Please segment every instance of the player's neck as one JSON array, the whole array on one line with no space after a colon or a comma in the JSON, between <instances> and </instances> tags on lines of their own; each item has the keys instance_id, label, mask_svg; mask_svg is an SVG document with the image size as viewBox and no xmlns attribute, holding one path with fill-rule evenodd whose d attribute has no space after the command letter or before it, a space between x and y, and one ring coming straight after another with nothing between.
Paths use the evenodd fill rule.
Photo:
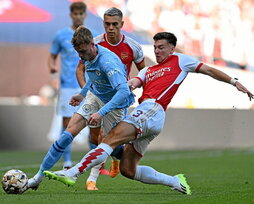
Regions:
<instances>
[{"instance_id":1,"label":"player's neck","mask_svg":"<svg viewBox=\"0 0 254 204\"><path fill-rule=\"evenodd\" d=\"M75 31L80 25L75 25L74 23L71 27L71 29Z\"/></svg>"},{"instance_id":2,"label":"player's neck","mask_svg":"<svg viewBox=\"0 0 254 204\"><path fill-rule=\"evenodd\" d=\"M115 45L119 43L122 39L122 34L118 35L120 36L111 37L106 35L106 36L108 43Z\"/></svg>"}]
</instances>

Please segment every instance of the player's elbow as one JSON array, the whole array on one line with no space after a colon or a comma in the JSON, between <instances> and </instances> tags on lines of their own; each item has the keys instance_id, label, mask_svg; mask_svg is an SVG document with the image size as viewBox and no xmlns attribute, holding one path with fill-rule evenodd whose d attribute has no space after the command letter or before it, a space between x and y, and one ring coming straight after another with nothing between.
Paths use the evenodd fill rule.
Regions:
<instances>
[{"instance_id":1,"label":"player's elbow","mask_svg":"<svg viewBox=\"0 0 254 204\"><path fill-rule=\"evenodd\" d=\"M121 92L122 95L128 96L130 94L130 90L127 83L122 83L124 84L120 84L118 88L118 91Z\"/></svg>"}]
</instances>

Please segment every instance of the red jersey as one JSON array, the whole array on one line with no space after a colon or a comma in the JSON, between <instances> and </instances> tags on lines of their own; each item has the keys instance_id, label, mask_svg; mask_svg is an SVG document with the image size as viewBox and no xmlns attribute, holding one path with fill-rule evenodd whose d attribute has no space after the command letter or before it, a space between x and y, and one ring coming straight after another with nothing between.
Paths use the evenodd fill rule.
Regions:
<instances>
[{"instance_id":1,"label":"red jersey","mask_svg":"<svg viewBox=\"0 0 254 204\"><path fill-rule=\"evenodd\" d=\"M130 38L124 35L122 35L122 38L119 43L114 45L109 43L106 38L106 34L104 33L94 38L95 45L96 44L98 44L108 49L116 54L121 60L124 65L126 65L128 79L129 77L130 71L132 63L133 62L137 64L141 63L144 59L144 55L143 51L141 47L137 42Z\"/></svg>"},{"instance_id":2,"label":"red jersey","mask_svg":"<svg viewBox=\"0 0 254 204\"><path fill-rule=\"evenodd\" d=\"M153 66L142 69L139 73L137 77L143 84L143 91L142 96L138 99L140 104L145 98L149 98L156 99L156 102L162 105L165 111L167 107L180 85L183 81L189 72L198 72L199 68L203 65L201 62L193 58L183 54L178 53L174 53L161 63Z\"/></svg>"}]
</instances>

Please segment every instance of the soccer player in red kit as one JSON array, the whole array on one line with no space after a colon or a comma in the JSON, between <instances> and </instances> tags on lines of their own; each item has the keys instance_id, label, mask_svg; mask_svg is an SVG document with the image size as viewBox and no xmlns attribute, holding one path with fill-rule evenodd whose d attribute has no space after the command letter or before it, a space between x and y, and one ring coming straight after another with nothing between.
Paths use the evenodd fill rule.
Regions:
<instances>
[{"instance_id":1,"label":"soccer player in red kit","mask_svg":"<svg viewBox=\"0 0 254 204\"><path fill-rule=\"evenodd\" d=\"M113 7L104 12L104 22L105 33L102 34L94 38L94 42L108 49L116 54L120 58L122 62L125 66L127 70L128 80L130 75L131 67L133 62L138 70L145 68L144 54L141 46L136 41L120 32L124 24L122 11L114 7ZM96 186L96 181L99 175L100 165L92 169L90 175L87 180L86 189L89 190L99 190ZM100 123L96 126L90 126L90 142L93 144L97 144L101 142L100 133ZM79 83L82 88L85 84L84 71L85 67L81 61L77 68L76 75ZM111 162L111 166L109 174L113 179L119 172L119 160L113 157L113 159Z\"/></svg>"},{"instance_id":2,"label":"soccer player in red kit","mask_svg":"<svg viewBox=\"0 0 254 204\"><path fill-rule=\"evenodd\" d=\"M165 110L179 87L189 72L196 72L208 75L217 80L231 84L240 91L247 94L250 100L254 98L254 95L247 89L236 79L231 77L224 73L193 58L183 54L174 53L177 40L174 34L166 32L161 32L154 35L154 52L156 57L157 65L145 68L140 71L137 77L132 79L128 82L131 88L135 88L143 85L143 94L139 100L140 104L115 127L109 133L102 141L102 143L95 149L87 153L79 163L67 171L49 172L43 172L48 176L69 185L73 185L80 174L87 171L93 166L103 162L111 153L115 147L122 144L126 144L121 158L120 167L120 171L125 177L149 184L159 184L167 186L184 194L190 195L191 191L184 175L180 174L173 176L162 173L157 171L151 167L139 165L140 160L144 154L150 142L159 134L163 127L165 118Z\"/></svg>"}]
</instances>

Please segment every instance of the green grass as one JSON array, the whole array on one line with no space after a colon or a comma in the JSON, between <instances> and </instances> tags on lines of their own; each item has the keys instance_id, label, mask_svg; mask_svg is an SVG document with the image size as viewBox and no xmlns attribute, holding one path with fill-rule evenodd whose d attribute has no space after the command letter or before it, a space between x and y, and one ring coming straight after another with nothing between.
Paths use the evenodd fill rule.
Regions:
<instances>
[{"instance_id":1,"label":"green grass","mask_svg":"<svg viewBox=\"0 0 254 204\"><path fill-rule=\"evenodd\" d=\"M100 176L97 184L100 190L91 192L85 191L85 184L88 173L82 175L75 186L71 187L64 186L63 184L52 180L45 179L37 191L30 190L21 195L9 195L0 189L0 203L62 203L60 204L69 203L88 203L92 204L101 203L136 203L140 204L147 203L152 204L156 203L199 204L215 204L219 203L226 204L254 204L254 152L250 150L212 150L210 151L190 151L148 152L141 161L141 165L148 165L153 167L158 171L173 175L180 173L185 173L192 190L192 196L187 196L171 190L168 187L159 185L149 185L130 180L125 178L120 175L113 179L106 176ZM12 168L17 168L27 173L28 177L33 176L36 172L44 154L40 152L0 152L0 172L1 176L8 170ZM81 159L83 153L75 152L72 157L76 162ZM53 169L61 169L61 163L58 163ZM106 166L109 168L109 161Z\"/></svg>"}]
</instances>

